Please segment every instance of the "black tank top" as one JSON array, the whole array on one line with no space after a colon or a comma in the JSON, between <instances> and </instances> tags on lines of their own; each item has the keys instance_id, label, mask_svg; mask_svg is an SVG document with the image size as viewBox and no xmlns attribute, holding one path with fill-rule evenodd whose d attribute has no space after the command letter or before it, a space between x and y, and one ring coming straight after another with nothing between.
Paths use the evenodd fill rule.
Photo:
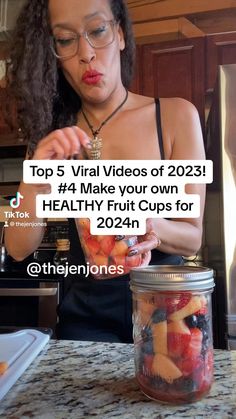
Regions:
<instances>
[{"instance_id":1,"label":"black tank top","mask_svg":"<svg viewBox=\"0 0 236 419\"><path fill-rule=\"evenodd\" d=\"M77 231L76 225L74 219L69 219L69 229L70 249L71 259L74 264L81 264L81 265L85 264L85 259L84 254L82 249ZM182 263L182 257L180 256L167 254L156 249L152 250L152 258L150 264L156 265L159 264L165 264L178 265ZM161 159L163 160L165 159L164 152L163 140L161 122L161 114L160 103L159 99L155 99L156 109L156 119L158 138Z\"/></svg>"}]
</instances>

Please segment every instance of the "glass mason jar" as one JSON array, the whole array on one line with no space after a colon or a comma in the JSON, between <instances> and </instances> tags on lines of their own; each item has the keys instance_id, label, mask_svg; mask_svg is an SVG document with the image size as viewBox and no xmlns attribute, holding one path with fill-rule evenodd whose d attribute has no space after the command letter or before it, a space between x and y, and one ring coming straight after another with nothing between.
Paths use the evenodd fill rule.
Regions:
<instances>
[{"instance_id":1,"label":"glass mason jar","mask_svg":"<svg viewBox=\"0 0 236 419\"><path fill-rule=\"evenodd\" d=\"M137 236L126 236L121 240L116 240L116 237L111 235L91 235L90 230L90 220L83 218L76 221L79 237L86 261L89 265L90 273L97 279L106 279L129 273L131 268L139 266L141 263L141 255L128 256L128 252L129 248L137 243Z\"/></svg>"},{"instance_id":2,"label":"glass mason jar","mask_svg":"<svg viewBox=\"0 0 236 419\"><path fill-rule=\"evenodd\" d=\"M213 379L213 353L211 295L214 285L213 270L202 267L178 266L150 266L142 268L135 268L130 271L131 280L130 284L133 297L133 315L136 377L141 389L148 397L162 402L178 404L192 402L200 399L209 392Z\"/></svg>"}]
</instances>

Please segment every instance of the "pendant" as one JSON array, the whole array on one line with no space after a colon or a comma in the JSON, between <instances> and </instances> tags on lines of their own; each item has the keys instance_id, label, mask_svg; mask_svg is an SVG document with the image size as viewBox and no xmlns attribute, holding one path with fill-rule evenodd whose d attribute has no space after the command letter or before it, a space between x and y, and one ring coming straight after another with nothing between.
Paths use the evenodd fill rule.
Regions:
<instances>
[{"instance_id":1,"label":"pendant","mask_svg":"<svg viewBox=\"0 0 236 419\"><path fill-rule=\"evenodd\" d=\"M102 140L101 138L98 138L97 134L92 140L92 148L90 152L90 156L92 160L99 160L101 158Z\"/></svg>"}]
</instances>

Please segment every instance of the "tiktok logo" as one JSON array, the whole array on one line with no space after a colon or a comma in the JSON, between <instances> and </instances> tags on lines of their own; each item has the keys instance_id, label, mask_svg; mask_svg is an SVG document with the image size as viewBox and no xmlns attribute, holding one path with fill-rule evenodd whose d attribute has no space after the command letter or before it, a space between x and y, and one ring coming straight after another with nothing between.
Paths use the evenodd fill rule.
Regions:
<instances>
[{"instance_id":1,"label":"tiktok logo","mask_svg":"<svg viewBox=\"0 0 236 419\"><path fill-rule=\"evenodd\" d=\"M14 208L15 209L19 207L20 205L21 200L24 198L20 193L21 192L17 192L16 195L16 197L15 197L10 200L10 204L11 208Z\"/></svg>"}]
</instances>

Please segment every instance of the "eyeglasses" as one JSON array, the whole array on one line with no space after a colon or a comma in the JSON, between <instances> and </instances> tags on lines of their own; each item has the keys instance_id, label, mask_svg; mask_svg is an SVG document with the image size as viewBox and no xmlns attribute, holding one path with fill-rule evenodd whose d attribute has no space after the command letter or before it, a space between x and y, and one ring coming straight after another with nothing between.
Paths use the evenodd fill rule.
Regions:
<instances>
[{"instance_id":1,"label":"eyeglasses","mask_svg":"<svg viewBox=\"0 0 236 419\"><path fill-rule=\"evenodd\" d=\"M112 20L108 21L101 21L91 24L89 28L85 31L81 33L78 33L64 29L60 29L53 37L54 41L53 46L53 51L56 57L62 59L71 58L78 53L79 44L79 40L81 36L85 38L90 45L92 47L96 49L103 48L111 44L114 40L115 33L114 29L116 22Z\"/></svg>"}]
</instances>

